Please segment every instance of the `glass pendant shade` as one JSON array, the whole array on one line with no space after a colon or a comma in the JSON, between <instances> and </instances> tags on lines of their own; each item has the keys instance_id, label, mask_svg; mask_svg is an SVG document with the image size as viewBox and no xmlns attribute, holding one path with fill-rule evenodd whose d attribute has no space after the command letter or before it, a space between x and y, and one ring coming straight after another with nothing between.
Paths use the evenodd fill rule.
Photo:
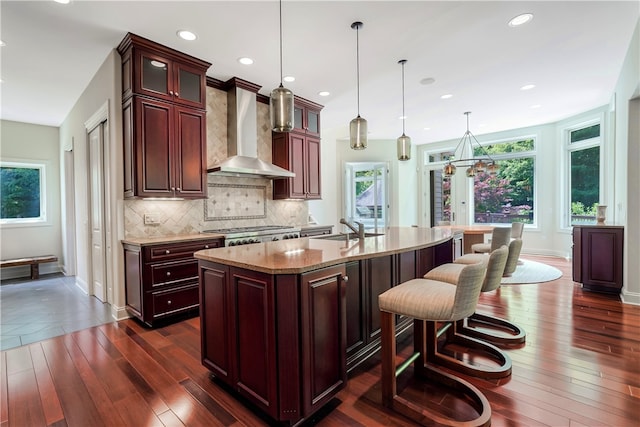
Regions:
<instances>
[{"instance_id":1,"label":"glass pendant shade","mask_svg":"<svg viewBox=\"0 0 640 427\"><path fill-rule=\"evenodd\" d=\"M487 170L490 175L496 175L499 169L499 166L495 163L493 163L487 166Z\"/></svg>"},{"instance_id":2,"label":"glass pendant shade","mask_svg":"<svg viewBox=\"0 0 640 427\"><path fill-rule=\"evenodd\" d=\"M293 92L286 88L281 83L280 86L272 91L270 95L270 109L271 127L274 132L288 132L292 130L294 126L294 96Z\"/></svg>"},{"instance_id":3,"label":"glass pendant shade","mask_svg":"<svg viewBox=\"0 0 640 427\"><path fill-rule=\"evenodd\" d=\"M450 163L446 164L443 170L445 175L448 176L450 176L455 175L456 171L456 166Z\"/></svg>"},{"instance_id":4,"label":"glass pendant shade","mask_svg":"<svg viewBox=\"0 0 640 427\"><path fill-rule=\"evenodd\" d=\"M485 162L481 160L478 160L473 166L476 171L476 172L480 173L481 172L485 172L487 166Z\"/></svg>"},{"instance_id":5,"label":"glass pendant shade","mask_svg":"<svg viewBox=\"0 0 640 427\"><path fill-rule=\"evenodd\" d=\"M367 148L367 121L359 115L350 122L350 145L351 149L357 150L361 150Z\"/></svg>"},{"instance_id":6,"label":"glass pendant shade","mask_svg":"<svg viewBox=\"0 0 640 427\"><path fill-rule=\"evenodd\" d=\"M403 161L409 160L411 157L411 138L403 133L397 140L397 152L398 160Z\"/></svg>"},{"instance_id":7,"label":"glass pendant shade","mask_svg":"<svg viewBox=\"0 0 640 427\"><path fill-rule=\"evenodd\" d=\"M468 167L466 171L466 176L469 177L474 177L476 174L476 169L475 171L474 167Z\"/></svg>"}]
</instances>

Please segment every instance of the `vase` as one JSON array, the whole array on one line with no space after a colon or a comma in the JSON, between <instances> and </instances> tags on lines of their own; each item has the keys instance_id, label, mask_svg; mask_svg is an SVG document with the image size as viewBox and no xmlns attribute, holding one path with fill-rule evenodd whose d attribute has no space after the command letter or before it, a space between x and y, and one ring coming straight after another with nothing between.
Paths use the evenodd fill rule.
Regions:
<instances>
[{"instance_id":1,"label":"vase","mask_svg":"<svg viewBox=\"0 0 640 427\"><path fill-rule=\"evenodd\" d=\"M607 206L605 205L598 205L597 208L597 223L602 224L605 222L606 218L606 212Z\"/></svg>"}]
</instances>

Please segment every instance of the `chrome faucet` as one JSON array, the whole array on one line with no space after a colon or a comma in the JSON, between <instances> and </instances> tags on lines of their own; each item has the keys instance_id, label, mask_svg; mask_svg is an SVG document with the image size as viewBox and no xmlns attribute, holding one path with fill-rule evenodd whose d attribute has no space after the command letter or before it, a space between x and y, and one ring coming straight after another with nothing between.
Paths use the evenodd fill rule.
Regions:
<instances>
[{"instance_id":1,"label":"chrome faucet","mask_svg":"<svg viewBox=\"0 0 640 427\"><path fill-rule=\"evenodd\" d=\"M365 237L365 233L364 224L356 221L354 221L354 224L357 224L357 228L353 225L348 222L343 218L340 218L340 223L345 225L358 235L358 238L362 239Z\"/></svg>"}]
</instances>

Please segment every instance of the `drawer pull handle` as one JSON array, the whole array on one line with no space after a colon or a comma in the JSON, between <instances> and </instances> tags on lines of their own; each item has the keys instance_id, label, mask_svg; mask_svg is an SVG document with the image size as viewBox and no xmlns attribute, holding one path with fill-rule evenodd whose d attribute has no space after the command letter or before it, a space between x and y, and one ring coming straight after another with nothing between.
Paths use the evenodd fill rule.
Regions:
<instances>
[{"instance_id":1,"label":"drawer pull handle","mask_svg":"<svg viewBox=\"0 0 640 427\"><path fill-rule=\"evenodd\" d=\"M170 250L166 250L165 253L166 254L170 254Z\"/></svg>"},{"instance_id":2,"label":"drawer pull handle","mask_svg":"<svg viewBox=\"0 0 640 427\"><path fill-rule=\"evenodd\" d=\"M205 245L204 247L205 249L209 249L209 245Z\"/></svg>"},{"instance_id":3,"label":"drawer pull handle","mask_svg":"<svg viewBox=\"0 0 640 427\"><path fill-rule=\"evenodd\" d=\"M171 274L171 272L169 271L165 274L168 276L172 275Z\"/></svg>"},{"instance_id":4,"label":"drawer pull handle","mask_svg":"<svg viewBox=\"0 0 640 427\"><path fill-rule=\"evenodd\" d=\"M167 305L171 305L172 303L171 299L170 301L169 299L167 302Z\"/></svg>"}]
</instances>

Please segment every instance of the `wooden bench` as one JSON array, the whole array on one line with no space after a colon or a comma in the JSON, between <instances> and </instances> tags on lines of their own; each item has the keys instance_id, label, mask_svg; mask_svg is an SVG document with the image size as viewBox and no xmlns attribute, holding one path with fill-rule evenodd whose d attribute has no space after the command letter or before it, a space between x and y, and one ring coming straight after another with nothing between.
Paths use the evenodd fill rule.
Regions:
<instances>
[{"instance_id":1,"label":"wooden bench","mask_svg":"<svg viewBox=\"0 0 640 427\"><path fill-rule=\"evenodd\" d=\"M0 260L0 268L11 267L30 265L31 269L31 279L35 280L39 278L39 264L51 262L55 262L59 259L53 255L47 255L45 256L29 257L4 260Z\"/></svg>"}]
</instances>

